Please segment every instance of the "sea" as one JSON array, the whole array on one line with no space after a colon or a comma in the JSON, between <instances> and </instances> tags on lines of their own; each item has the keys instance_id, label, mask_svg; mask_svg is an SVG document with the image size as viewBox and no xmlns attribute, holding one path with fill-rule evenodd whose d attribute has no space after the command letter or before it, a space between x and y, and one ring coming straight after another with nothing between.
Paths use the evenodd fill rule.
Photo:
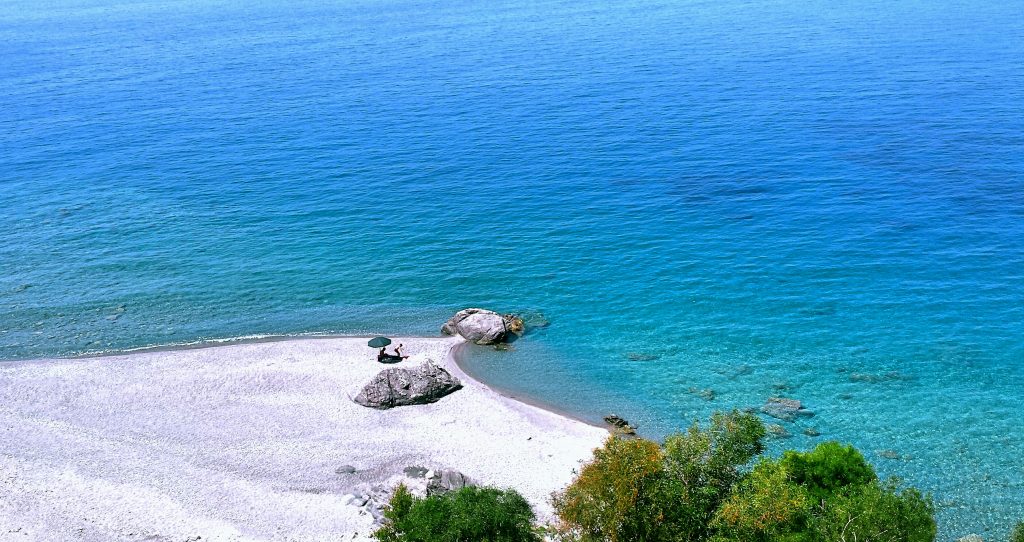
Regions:
<instances>
[{"instance_id":1,"label":"sea","mask_svg":"<svg viewBox=\"0 0 1024 542\"><path fill-rule=\"evenodd\" d=\"M779 423L768 454L836 439L857 446L884 477L893 476L934 495L941 542L972 533L1000 541L1024 514L1024 2L967 0L633 0L581 2L576 0L0 0L0 360L70 356L260 337L327 334L434 335L455 310L476 306L522 314L533 329L507 351L475 347L464 360L470 373L504 392L592 421L616 412L655 440L723 410L759 407L772 395L798 399L816 415Z\"/></svg>"}]
</instances>

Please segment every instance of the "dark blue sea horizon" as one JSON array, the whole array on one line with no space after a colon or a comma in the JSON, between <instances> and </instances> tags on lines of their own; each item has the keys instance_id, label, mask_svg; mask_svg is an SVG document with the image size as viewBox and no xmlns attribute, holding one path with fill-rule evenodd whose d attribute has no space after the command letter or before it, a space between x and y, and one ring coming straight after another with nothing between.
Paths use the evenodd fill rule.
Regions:
<instances>
[{"instance_id":1,"label":"dark blue sea horizon","mask_svg":"<svg viewBox=\"0 0 1024 542\"><path fill-rule=\"evenodd\" d=\"M471 372L496 386L593 420L614 410L655 439L719 410L759 405L771 394L799 398L818 415L786 427L794 437L773 442L772 453L835 438L861 447L878 469L934 494L944 542L974 532L999 540L1024 514L1024 137L1024 2L947 2L637 1L615 2L309 1L252 3L227 1L5 0L0 9L0 360L64 356L246 336L310 334L434 334L451 312L480 305L551 323L504 352L476 349L467 361Z\"/></svg>"}]
</instances>

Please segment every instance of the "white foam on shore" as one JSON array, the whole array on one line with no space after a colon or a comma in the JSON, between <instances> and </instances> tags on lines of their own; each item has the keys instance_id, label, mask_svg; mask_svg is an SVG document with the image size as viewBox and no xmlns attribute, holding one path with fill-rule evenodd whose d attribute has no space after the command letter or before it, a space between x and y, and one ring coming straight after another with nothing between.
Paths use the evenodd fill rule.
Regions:
<instances>
[{"instance_id":1,"label":"white foam on shore","mask_svg":"<svg viewBox=\"0 0 1024 542\"><path fill-rule=\"evenodd\" d=\"M75 359L0 363L0 540L184 540L201 535L202 541L366 539L373 519L344 496L375 485L395 483L406 466L459 470L483 484L519 489L543 517L550 515L549 494L570 482L574 471L606 437L606 431L502 396L462 373L451 356L458 339L400 338L411 358L401 365L436 360L462 379L466 388L433 404L380 411L359 406L350 400L381 368L364 338L313 338ZM336 474L341 465L355 465L359 474Z\"/></svg>"}]
</instances>

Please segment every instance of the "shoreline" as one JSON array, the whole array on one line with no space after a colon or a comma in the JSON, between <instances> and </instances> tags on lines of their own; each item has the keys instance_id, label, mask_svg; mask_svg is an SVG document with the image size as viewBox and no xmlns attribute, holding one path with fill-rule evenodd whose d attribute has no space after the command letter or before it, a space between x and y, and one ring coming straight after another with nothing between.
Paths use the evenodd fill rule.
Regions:
<instances>
[{"instance_id":1,"label":"shoreline","mask_svg":"<svg viewBox=\"0 0 1024 542\"><path fill-rule=\"evenodd\" d=\"M324 339L346 339L365 338L360 335L325 333L311 333L307 334L268 334L246 335L234 337L203 339L190 342L160 344L123 349L88 351L80 353L47 357L13 358L0 360L0 364L43 361L104 358L155 352L163 352L186 351L237 345L255 344ZM416 339L443 339L445 336L409 335L402 334L401 338Z\"/></svg>"},{"instance_id":2,"label":"shoreline","mask_svg":"<svg viewBox=\"0 0 1024 542\"><path fill-rule=\"evenodd\" d=\"M466 350L473 347L472 343L464 342L454 346L451 355L453 364L461 372L458 376L478 383L504 398L529 406L575 421L600 429L608 431L608 425L598 423L534 397L530 396L516 395L500 387L488 383L466 369L466 361L462 355Z\"/></svg>"},{"instance_id":3,"label":"shoreline","mask_svg":"<svg viewBox=\"0 0 1024 542\"><path fill-rule=\"evenodd\" d=\"M270 337L259 340L74 358L48 358L0 363L0 432L0 521L38 536L24 540L62 539L83 528L91 539L141 539L147 536L227 541L295 539L365 540L388 494L397 483L426 484L402 472L412 466L459 471L479 484L516 488L531 502L541 522L552 518L548 496L571 481L572 474L607 437L607 430L504 394L466 373L458 362L467 345L462 339L401 337L411 358L397 365L377 364L363 337ZM350 400L373 375L386 368L407 367L433 360L464 382L462 389L433 403L380 411L359 406Z\"/></svg>"},{"instance_id":4,"label":"shoreline","mask_svg":"<svg viewBox=\"0 0 1024 542\"><path fill-rule=\"evenodd\" d=\"M20 358L0 361L0 365L66 360L106 358L148 353L186 351L237 345L271 343L305 340L359 339L367 338L358 335L309 333L309 334L275 335L253 335L215 339L205 339L192 342L145 346L127 349L85 353L47 358ZM466 368L467 364L465 357L466 351L476 345L464 341L454 346L449 353L452 364L459 372L458 377L471 380L489 389L502 397L607 431L607 426L551 404L538 398L526 395L516 394L487 382ZM401 335L405 339L421 339L425 340L450 338L443 335L432 336L420 335Z\"/></svg>"}]
</instances>

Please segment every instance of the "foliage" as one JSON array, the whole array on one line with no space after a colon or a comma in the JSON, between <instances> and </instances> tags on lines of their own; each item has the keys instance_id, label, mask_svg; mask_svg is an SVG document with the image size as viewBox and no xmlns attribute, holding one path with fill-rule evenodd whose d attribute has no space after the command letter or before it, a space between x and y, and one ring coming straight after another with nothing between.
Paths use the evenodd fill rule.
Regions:
<instances>
[{"instance_id":1,"label":"foliage","mask_svg":"<svg viewBox=\"0 0 1024 542\"><path fill-rule=\"evenodd\" d=\"M877 478L873 467L868 463L860 452L850 445L844 446L833 440L818 445L814 450L807 452L786 451L781 460L792 481L802 486L818 501L826 499L837 491L848 486L857 486L869 483Z\"/></svg>"},{"instance_id":2,"label":"foliage","mask_svg":"<svg viewBox=\"0 0 1024 542\"><path fill-rule=\"evenodd\" d=\"M806 488L792 482L788 470L783 463L762 459L748 476L738 484L729 499L720 507L713 524L718 530L718 540L732 540L750 542L775 542L805 540L806 525L811 513L812 500Z\"/></svg>"},{"instance_id":3,"label":"foliage","mask_svg":"<svg viewBox=\"0 0 1024 542\"><path fill-rule=\"evenodd\" d=\"M528 502L515 491L490 488L466 487L456 491L424 498L413 497L404 485L400 485L392 497L384 514L385 518L384 524L373 536L381 542L466 542L473 541L502 542L537 542L541 539L533 531L532 523L534 515Z\"/></svg>"},{"instance_id":4,"label":"foliage","mask_svg":"<svg viewBox=\"0 0 1024 542\"><path fill-rule=\"evenodd\" d=\"M887 542L933 542L936 535L936 524L934 518L934 507L930 498L911 488L900 490L897 481L891 480L883 483L876 481L859 486L851 486L832 496L820 509L812 527L819 539L824 542L852 542L856 541Z\"/></svg>"},{"instance_id":5,"label":"foliage","mask_svg":"<svg viewBox=\"0 0 1024 542\"><path fill-rule=\"evenodd\" d=\"M1020 522L1014 528L1010 535L1009 542L1024 542L1024 522Z\"/></svg>"},{"instance_id":6,"label":"foliage","mask_svg":"<svg viewBox=\"0 0 1024 542\"><path fill-rule=\"evenodd\" d=\"M711 531L710 523L718 506L729 495L730 487L742 477L741 468L763 450L764 426L755 415L734 413L713 415L709 429L704 430L696 422L687 432L667 437L663 449L655 443L641 439L629 440L611 437L565 492L555 496L554 505L561 521L563 538L585 542L685 541L706 539Z\"/></svg>"},{"instance_id":7,"label":"foliage","mask_svg":"<svg viewBox=\"0 0 1024 542\"><path fill-rule=\"evenodd\" d=\"M672 521L678 540L705 540L711 533L711 523L719 506L729 495L732 487L743 475L741 469L763 450L763 442L766 432L764 425L757 416L734 411L727 414L717 413L712 416L709 428L705 430L696 422L684 433L668 436L665 441L665 469L669 484L671 497L677 500Z\"/></svg>"},{"instance_id":8,"label":"foliage","mask_svg":"<svg viewBox=\"0 0 1024 542\"><path fill-rule=\"evenodd\" d=\"M779 460L763 458L749 471L746 466L763 451L765 427L757 416L736 412L714 415L706 430L696 423L685 432L669 436L661 447L651 441L610 438L567 489L554 497L555 509L561 521L559 533L564 541L584 542L934 542L936 532L932 500L913 489L902 489L896 481L880 481L870 463L852 446L827 441L808 452L787 451ZM1024 525L1020 532L1011 542L1024 542Z\"/></svg>"},{"instance_id":9,"label":"foliage","mask_svg":"<svg viewBox=\"0 0 1024 542\"><path fill-rule=\"evenodd\" d=\"M662 452L656 443L641 439L626 439L612 435L603 447L595 450L594 459L583 467L578 477L564 492L555 495L553 504L565 528L563 534L565 538L589 542L593 541L626 542L633 540L644 540L657 525L658 518L662 515L659 510L646 508L649 503L657 500L651 498L662 475Z\"/></svg>"},{"instance_id":10,"label":"foliage","mask_svg":"<svg viewBox=\"0 0 1024 542\"><path fill-rule=\"evenodd\" d=\"M779 461L763 459L745 479L735 486L733 493L719 511L715 521L719 540L760 542L791 541L824 542L932 542L936 533L933 506L930 499L911 489L900 490L897 481L879 482L873 469L855 448L828 441L805 453L787 451Z\"/></svg>"}]
</instances>

